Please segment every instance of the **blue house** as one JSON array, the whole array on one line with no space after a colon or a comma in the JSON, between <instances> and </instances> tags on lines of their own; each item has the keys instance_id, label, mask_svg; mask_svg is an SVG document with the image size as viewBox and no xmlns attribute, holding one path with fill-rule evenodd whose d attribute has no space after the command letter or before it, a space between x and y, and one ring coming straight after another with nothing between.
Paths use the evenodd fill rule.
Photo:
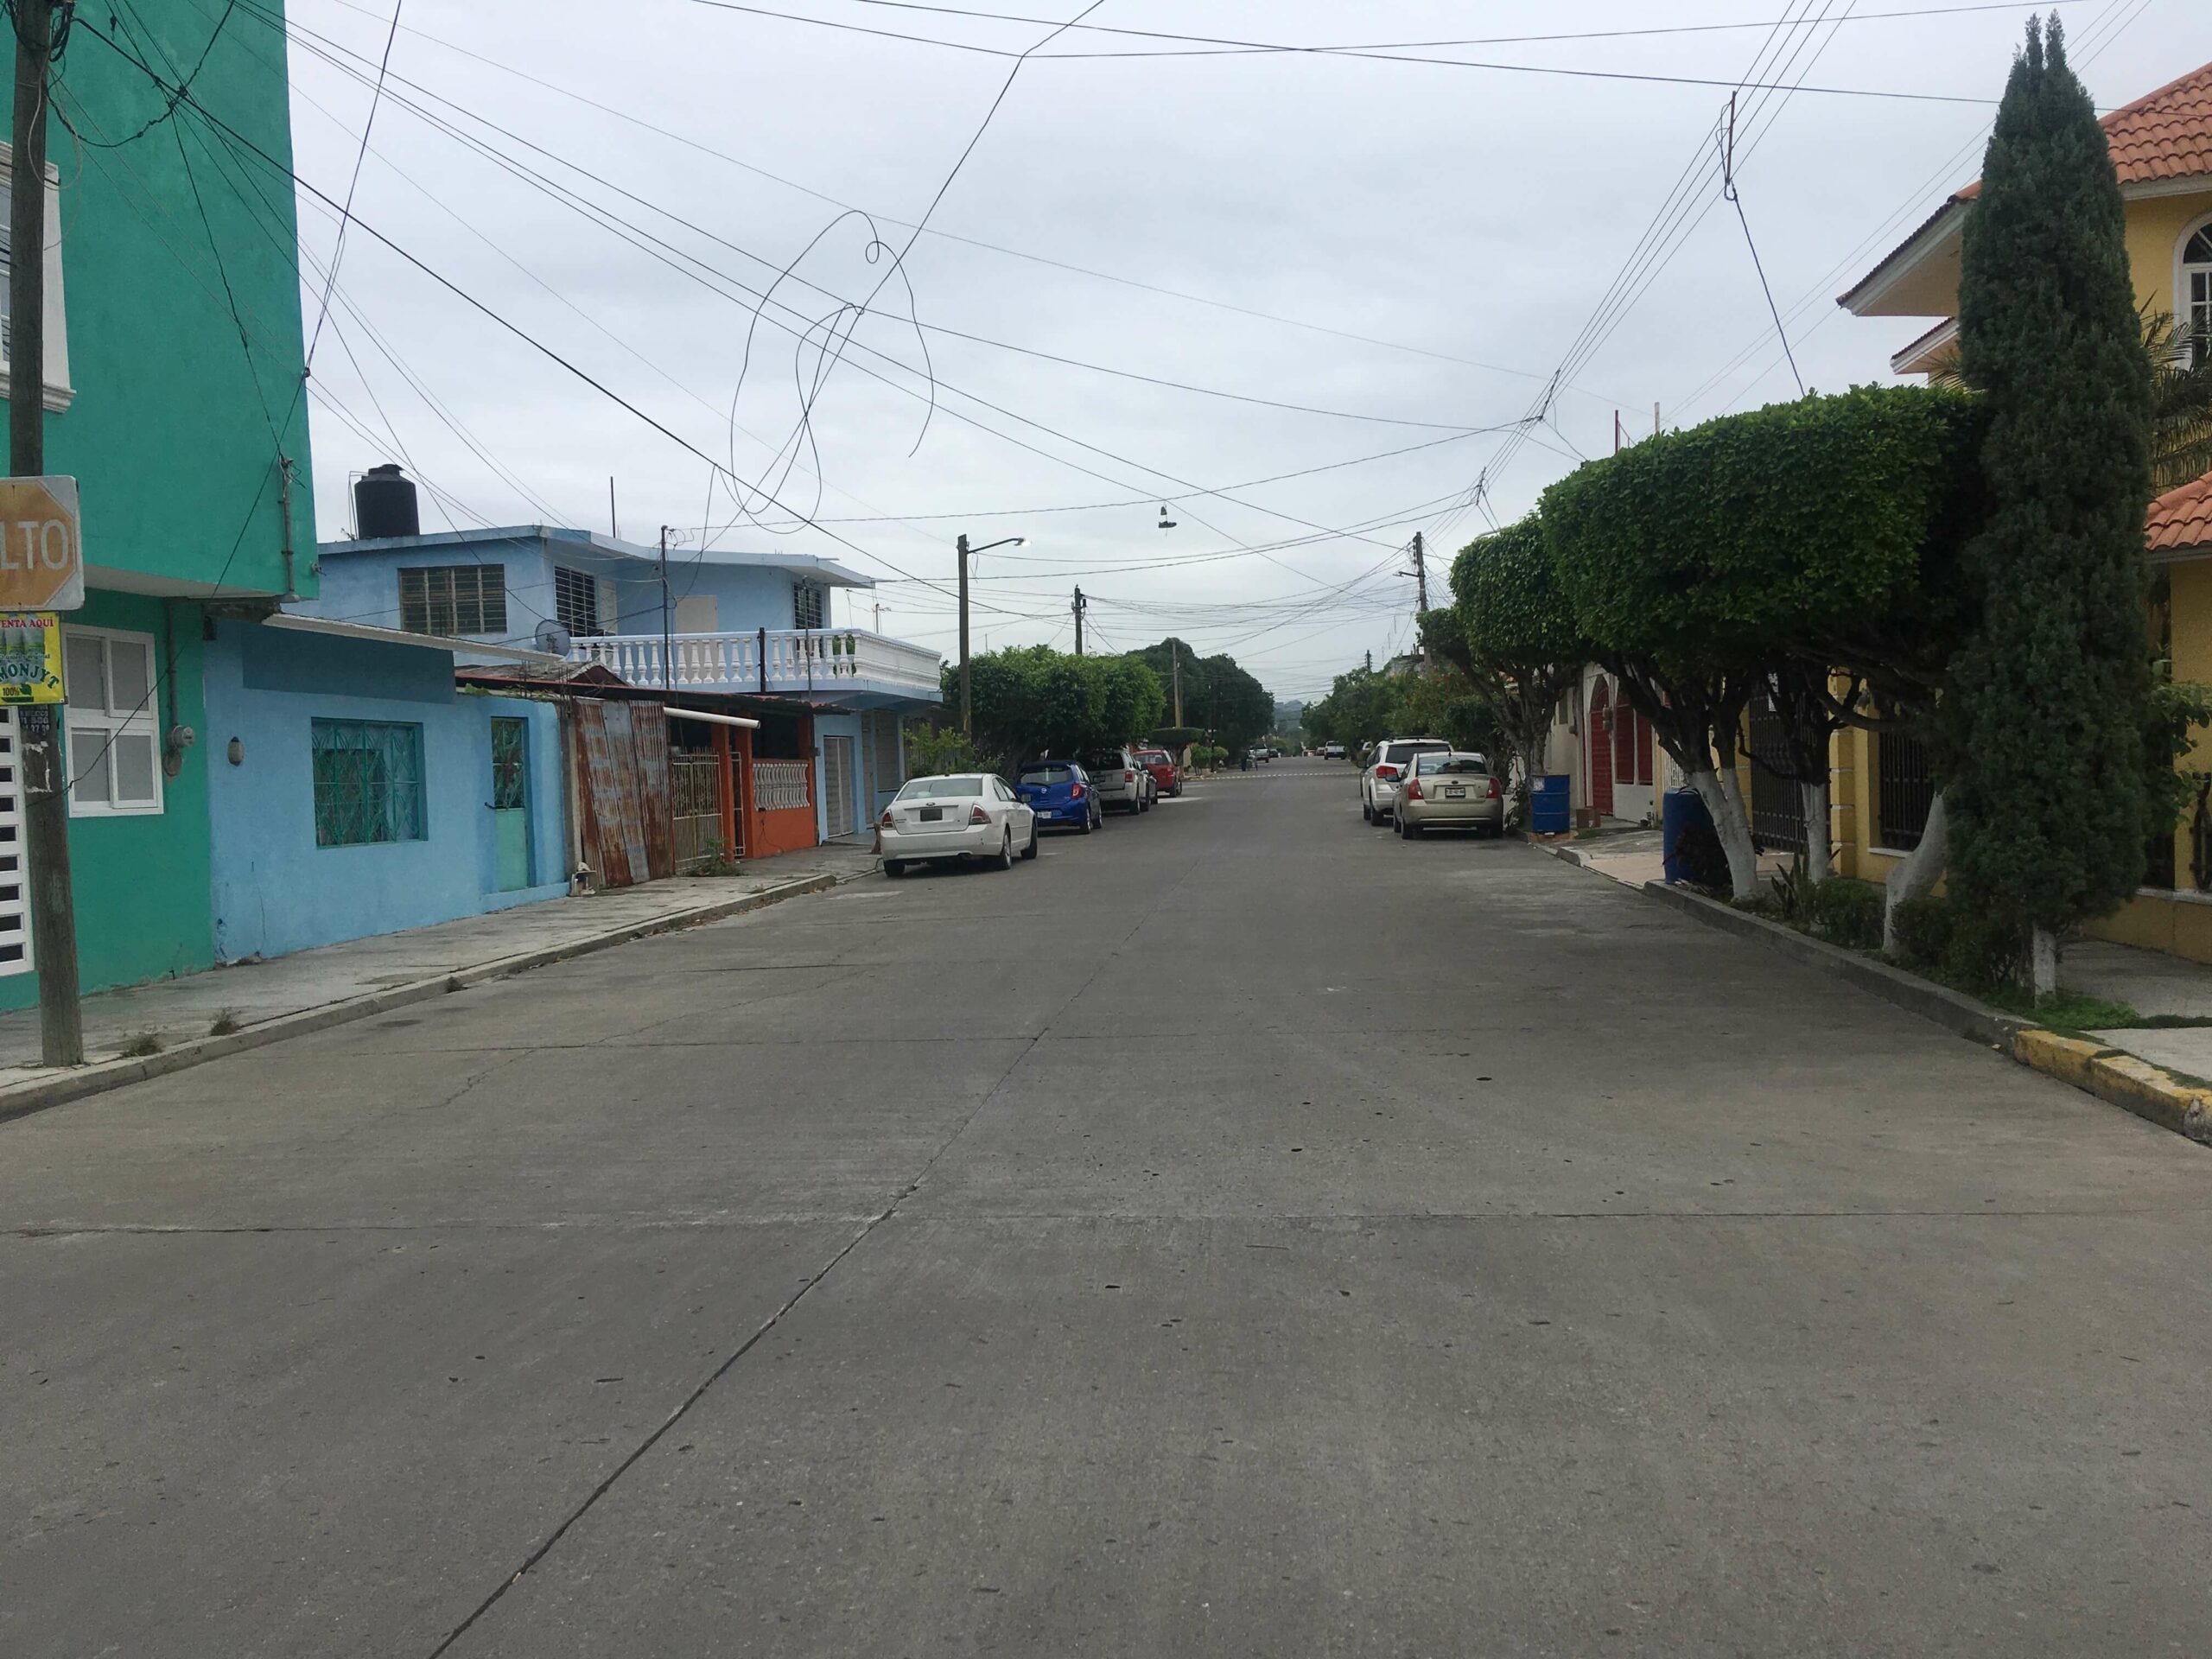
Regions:
<instances>
[{"instance_id":1,"label":"blue house","mask_svg":"<svg viewBox=\"0 0 2212 1659\"><path fill-rule=\"evenodd\" d=\"M475 914L563 894L569 889L566 779L560 709L546 701L470 693L456 687L452 642L356 624L280 614L210 619L203 643L215 955L226 962L275 954ZM554 660L518 650L500 654L529 664Z\"/></svg>"},{"instance_id":2,"label":"blue house","mask_svg":"<svg viewBox=\"0 0 2212 1659\"><path fill-rule=\"evenodd\" d=\"M747 765L767 768L747 791L785 817L745 841L750 857L819 840L862 837L904 779L904 716L940 705L942 658L933 650L837 622L837 591L873 588L874 580L825 557L784 553L671 550L664 566L658 550L589 531L537 525L420 534L411 486L391 467L378 467L360 496L364 531L376 532L318 548L319 597L299 613L454 639L456 663L470 666L492 652L536 651L606 669L626 684L708 708L730 698L786 705L796 720L765 722ZM812 807L812 836L794 838L787 823L794 804ZM786 771L803 763L805 801L796 798Z\"/></svg>"}]
</instances>

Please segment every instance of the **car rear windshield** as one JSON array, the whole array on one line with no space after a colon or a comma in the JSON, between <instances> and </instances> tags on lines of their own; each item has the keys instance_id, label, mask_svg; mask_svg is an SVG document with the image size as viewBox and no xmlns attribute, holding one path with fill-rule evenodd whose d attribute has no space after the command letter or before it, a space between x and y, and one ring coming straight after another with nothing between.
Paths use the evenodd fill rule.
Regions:
<instances>
[{"instance_id":1,"label":"car rear windshield","mask_svg":"<svg viewBox=\"0 0 2212 1659\"><path fill-rule=\"evenodd\" d=\"M1417 775L1425 776L1440 774L1486 775L1488 761L1479 754L1427 753L1420 756L1416 763Z\"/></svg>"},{"instance_id":2,"label":"car rear windshield","mask_svg":"<svg viewBox=\"0 0 2212 1659\"><path fill-rule=\"evenodd\" d=\"M935 798L963 798L980 797L983 792L983 780L978 776L919 779L910 781L900 790L896 799L906 800Z\"/></svg>"},{"instance_id":3,"label":"car rear windshield","mask_svg":"<svg viewBox=\"0 0 2212 1659\"><path fill-rule=\"evenodd\" d=\"M1166 752L1153 750L1139 751L1138 760L1147 765L1160 765L1172 763L1172 759Z\"/></svg>"},{"instance_id":4,"label":"car rear windshield","mask_svg":"<svg viewBox=\"0 0 2212 1659\"><path fill-rule=\"evenodd\" d=\"M1064 764L1027 767L1020 772L1019 781L1024 784L1040 785L1056 785L1073 782L1074 774L1071 766Z\"/></svg>"},{"instance_id":5,"label":"car rear windshield","mask_svg":"<svg viewBox=\"0 0 2212 1659\"><path fill-rule=\"evenodd\" d=\"M1447 752L1448 745L1440 742L1420 742L1406 741L1384 745L1378 760L1385 762L1401 764L1415 755Z\"/></svg>"},{"instance_id":6,"label":"car rear windshield","mask_svg":"<svg viewBox=\"0 0 2212 1659\"><path fill-rule=\"evenodd\" d=\"M1123 756L1116 751L1097 751L1085 753L1082 759L1082 764L1090 771L1118 770L1125 769Z\"/></svg>"}]
</instances>

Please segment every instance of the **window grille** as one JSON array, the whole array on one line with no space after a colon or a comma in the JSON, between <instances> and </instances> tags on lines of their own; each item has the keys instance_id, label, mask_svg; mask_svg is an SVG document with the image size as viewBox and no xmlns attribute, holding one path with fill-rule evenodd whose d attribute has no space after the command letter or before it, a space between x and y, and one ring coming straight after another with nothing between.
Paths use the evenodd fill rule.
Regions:
<instances>
[{"instance_id":1,"label":"window grille","mask_svg":"<svg viewBox=\"0 0 2212 1659\"><path fill-rule=\"evenodd\" d=\"M809 581L795 582L793 588L794 613L794 627L800 629L818 629L826 626L827 605L827 589L823 584Z\"/></svg>"},{"instance_id":2,"label":"window grille","mask_svg":"<svg viewBox=\"0 0 2212 1659\"><path fill-rule=\"evenodd\" d=\"M526 721L519 718L495 717L490 722L493 758L493 810L519 810L526 805L528 731Z\"/></svg>"},{"instance_id":3,"label":"window grille","mask_svg":"<svg viewBox=\"0 0 2212 1659\"><path fill-rule=\"evenodd\" d=\"M2183 323L2188 333L2187 346L2194 362L2201 362L2212 349L2212 225L2198 229L2190 238L2183 253Z\"/></svg>"},{"instance_id":4,"label":"window grille","mask_svg":"<svg viewBox=\"0 0 2212 1659\"><path fill-rule=\"evenodd\" d=\"M608 631L602 624L599 585L591 575L557 565L554 569L554 585L557 622L573 636L581 638L602 636Z\"/></svg>"},{"instance_id":5,"label":"window grille","mask_svg":"<svg viewBox=\"0 0 2212 1659\"><path fill-rule=\"evenodd\" d=\"M1923 741L1901 733L1885 730L1877 734L1876 747L1878 837L1881 847L1898 851L1910 851L1919 845L1934 798L1935 788Z\"/></svg>"},{"instance_id":6,"label":"window grille","mask_svg":"<svg viewBox=\"0 0 2212 1659\"><path fill-rule=\"evenodd\" d=\"M312 721L313 779L316 842L324 847L372 844L427 838L421 725L319 719Z\"/></svg>"},{"instance_id":7,"label":"window grille","mask_svg":"<svg viewBox=\"0 0 2212 1659\"><path fill-rule=\"evenodd\" d=\"M398 574L401 626L408 632L446 636L505 634L507 629L505 564L485 563L459 566L404 568Z\"/></svg>"}]
</instances>

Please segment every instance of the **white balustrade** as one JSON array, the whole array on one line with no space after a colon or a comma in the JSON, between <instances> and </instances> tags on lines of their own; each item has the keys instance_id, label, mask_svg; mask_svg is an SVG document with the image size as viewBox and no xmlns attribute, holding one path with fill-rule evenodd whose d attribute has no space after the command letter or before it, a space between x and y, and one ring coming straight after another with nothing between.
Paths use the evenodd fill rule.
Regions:
<instances>
[{"instance_id":1,"label":"white balustrade","mask_svg":"<svg viewBox=\"0 0 2212 1659\"><path fill-rule=\"evenodd\" d=\"M570 659L600 664L632 685L727 691L796 692L867 689L926 696L939 691L942 658L937 652L901 640L855 628L676 634L664 645L659 634L596 636L574 639Z\"/></svg>"},{"instance_id":2,"label":"white balustrade","mask_svg":"<svg viewBox=\"0 0 2212 1659\"><path fill-rule=\"evenodd\" d=\"M772 810L803 809L810 804L809 785L810 767L806 761L755 761L752 769L755 804L760 810Z\"/></svg>"}]
</instances>

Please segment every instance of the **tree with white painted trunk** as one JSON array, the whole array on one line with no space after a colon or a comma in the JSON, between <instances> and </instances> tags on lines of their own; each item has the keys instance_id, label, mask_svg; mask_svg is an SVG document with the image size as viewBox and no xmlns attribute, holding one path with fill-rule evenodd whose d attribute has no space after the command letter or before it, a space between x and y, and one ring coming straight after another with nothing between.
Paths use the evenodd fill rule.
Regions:
<instances>
[{"instance_id":1,"label":"tree with white painted trunk","mask_svg":"<svg viewBox=\"0 0 2212 1659\"><path fill-rule=\"evenodd\" d=\"M1748 698L1780 676L1798 690L1808 732L1802 781L1817 785L1812 815L1825 823L1823 746L1839 726L1874 718L1866 703L1931 696L1957 609L1945 578L1978 493L1973 456L1981 422L1975 399L1955 391L1871 387L1778 404L1652 439L1578 470L1544 493L1541 514L1560 584L1599 660L1614 670L1712 813L1740 896L1754 890L1752 843L1736 764ZM1853 690L1837 694L1827 682L1840 669Z\"/></svg>"},{"instance_id":2,"label":"tree with white painted trunk","mask_svg":"<svg viewBox=\"0 0 2212 1659\"><path fill-rule=\"evenodd\" d=\"M1541 525L1533 516L1470 543L1456 556L1450 573L1454 605L1423 618L1423 641L1465 671L1489 699L1520 762L1524 781L1544 775L1549 733L1559 702L1594 654L1555 580Z\"/></svg>"}]
</instances>

